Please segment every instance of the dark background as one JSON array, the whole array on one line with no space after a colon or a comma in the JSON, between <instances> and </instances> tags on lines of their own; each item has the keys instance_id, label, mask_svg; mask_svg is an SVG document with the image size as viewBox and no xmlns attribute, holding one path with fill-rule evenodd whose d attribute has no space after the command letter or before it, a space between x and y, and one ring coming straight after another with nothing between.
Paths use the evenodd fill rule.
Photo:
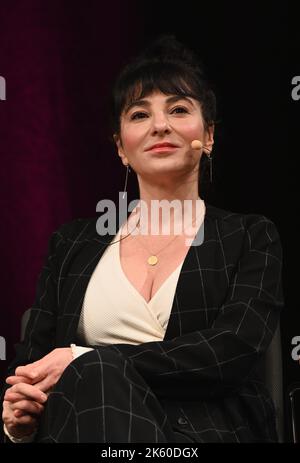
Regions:
<instances>
[{"instance_id":1,"label":"dark background","mask_svg":"<svg viewBox=\"0 0 300 463\"><path fill-rule=\"evenodd\" d=\"M94 216L97 201L106 197L117 201L119 191L123 189L125 172L110 138L108 123L108 97L112 82L123 65L161 32L169 32L199 53L216 90L218 106L218 121L214 157L214 185L205 199L213 205L237 212L264 214L275 222L281 237L284 255L283 279L286 305L282 317L284 380L286 397L291 384L300 380L300 365L291 359L292 337L300 335L300 320L297 289L299 277L297 270L298 256L297 157L299 148L297 127L300 103L291 99L291 78L299 73L299 28L291 21L296 15L291 4L281 1L277 2L173 1L113 1L106 3L94 0L84 2L48 0L2 0L0 4L0 75L6 78L8 100L0 102L0 130L1 284L0 335L6 338L7 361L0 361L0 373L3 379L8 362L14 355L13 344L19 339L21 315L33 302L37 277L43 263L50 234L60 225L74 218ZM129 200L137 197L137 182L132 173L129 182Z\"/></svg>"}]
</instances>

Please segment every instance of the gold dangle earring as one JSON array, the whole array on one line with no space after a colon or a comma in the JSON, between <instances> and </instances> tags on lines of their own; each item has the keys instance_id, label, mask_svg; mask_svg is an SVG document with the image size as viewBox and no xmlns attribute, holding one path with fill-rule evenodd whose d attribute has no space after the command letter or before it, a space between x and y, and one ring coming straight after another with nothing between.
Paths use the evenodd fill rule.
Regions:
<instances>
[{"instance_id":1,"label":"gold dangle earring","mask_svg":"<svg viewBox=\"0 0 300 463\"><path fill-rule=\"evenodd\" d=\"M212 158L211 151L213 150L209 150L207 147L206 149L204 149L205 154L206 153L209 163L209 171L210 181L212 184L212 175L213 177L212 168Z\"/></svg>"},{"instance_id":2,"label":"gold dangle earring","mask_svg":"<svg viewBox=\"0 0 300 463\"><path fill-rule=\"evenodd\" d=\"M209 161L209 165L210 179L211 184L212 182L212 175L213 177L212 168L212 159L211 150L207 155Z\"/></svg>"},{"instance_id":3,"label":"gold dangle earring","mask_svg":"<svg viewBox=\"0 0 300 463\"><path fill-rule=\"evenodd\" d=\"M124 187L122 199L124 199L125 195L127 191L126 192L127 186L128 176L128 172L130 172L130 169L129 164L126 164L126 170L125 185Z\"/></svg>"}]
</instances>

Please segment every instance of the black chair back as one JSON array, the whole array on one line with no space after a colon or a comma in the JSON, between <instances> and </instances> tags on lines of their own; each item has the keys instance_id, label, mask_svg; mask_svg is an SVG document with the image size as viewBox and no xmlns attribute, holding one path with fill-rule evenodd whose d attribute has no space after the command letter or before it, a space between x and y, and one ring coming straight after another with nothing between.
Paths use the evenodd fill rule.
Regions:
<instances>
[{"instance_id":1,"label":"black chair back","mask_svg":"<svg viewBox=\"0 0 300 463\"><path fill-rule=\"evenodd\" d=\"M257 368L257 372L260 378L265 384L273 400L276 412L276 422L279 442L284 442L285 437L284 412L283 387L282 358L282 350L280 328L279 324L267 352L261 360Z\"/></svg>"}]
</instances>

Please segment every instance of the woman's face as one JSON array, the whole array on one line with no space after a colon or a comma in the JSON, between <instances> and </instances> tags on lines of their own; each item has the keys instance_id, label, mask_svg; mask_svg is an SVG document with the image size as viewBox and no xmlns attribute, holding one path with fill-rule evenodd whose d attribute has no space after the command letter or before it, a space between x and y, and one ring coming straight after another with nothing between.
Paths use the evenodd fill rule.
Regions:
<instances>
[{"instance_id":1,"label":"woman's face","mask_svg":"<svg viewBox=\"0 0 300 463\"><path fill-rule=\"evenodd\" d=\"M213 127L205 130L200 103L195 99L178 95L167 95L159 91L156 91L141 100L135 101L121 116L120 137L115 136L119 154L124 165L129 164L139 176L155 180L159 178L189 174L198 170L199 162L203 151L191 149L191 142L196 139L200 140L211 150L213 143ZM171 143L174 147L152 149L153 145L161 143Z\"/></svg>"}]
</instances>

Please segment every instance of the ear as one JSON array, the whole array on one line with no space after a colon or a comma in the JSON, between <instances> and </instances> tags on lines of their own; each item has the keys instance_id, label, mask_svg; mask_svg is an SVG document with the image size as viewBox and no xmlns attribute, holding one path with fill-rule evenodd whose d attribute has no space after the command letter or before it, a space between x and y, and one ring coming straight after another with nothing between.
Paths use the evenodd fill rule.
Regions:
<instances>
[{"instance_id":1,"label":"ear","mask_svg":"<svg viewBox=\"0 0 300 463\"><path fill-rule=\"evenodd\" d=\"M128 159L124 153L124 152L121 139L119 135L114 133L113 138L116 144L118 150L118 154L122 161L123 165L127 166L129 163Z\"/></svg>"},{"instance_id":2,"label":"ear","mask_svg":"<svg viewBox=\"0 0 300 463\"><path fill-rule=\"evenodd\" d=\"M207 147L207 152L210 151L208 152L212 151L214 142L214 134L215 126L214 124L210 124L206 130L205 132L204 141L205 147L206 149ZM205 148L204 150L206 152Z\"/></svg>"}]
</instances>

